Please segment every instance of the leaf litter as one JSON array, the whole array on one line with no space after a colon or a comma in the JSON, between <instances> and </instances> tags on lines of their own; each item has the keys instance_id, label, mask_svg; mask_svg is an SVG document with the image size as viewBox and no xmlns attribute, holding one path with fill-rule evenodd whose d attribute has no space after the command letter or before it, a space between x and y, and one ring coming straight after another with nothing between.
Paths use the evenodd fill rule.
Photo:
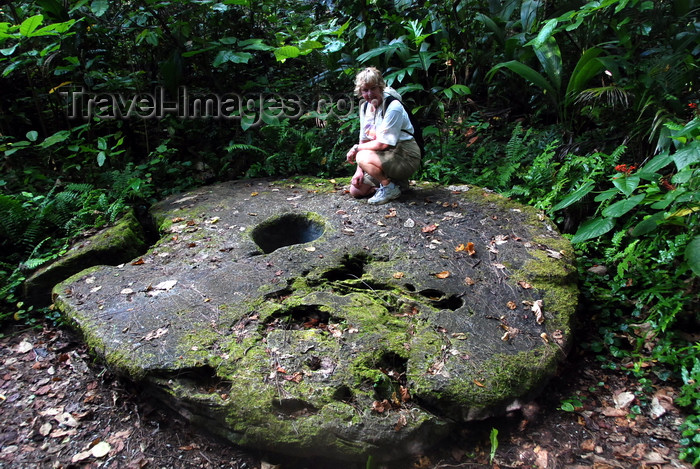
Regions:
<instances>
[{"instance_id":1,"label":"leaf litter","mask_svg":"<svg viewBox=\"0 0 700 469\"><path fill-rule=\"evenodd\" d=\"M109 468L187 467L253 469L272 467L283 469L329 469L338 467L337 463L264 454L245 450L196 432L178 416L157 406L129 382L123 381L94 361L80 341L69 332L50 326L39 329L7 330L0 340L0 467L64 467ZM651 386L652 393L644 397L639 383L624 372L601 368L595 356L574 349L569 362L553 380L540 398L500 418L466 424L459 428L438 447L406 458L387 468L499 467L503 468L535 467L544 468L566 467L571 469L645 467L664 469L692 467L678 459L680 434L677 430L684 416L674 402L679 390L657 378ZM412 417L406 406L413 398L408 387L401 385L391 398L378 400L376 407L394 431L400 432ZM499 446L491 465L488 440L492 428L499 428ZM582 404L572 412L559 411L562 401L576 395ZM438 359L428 372L444 372L444 362ZM473 381L473 387L488 386L488 382L479 378ZM285 375L295 381L304 376L291 372ZM562 337L556 331L550 331L550 341ZM365 468L364 462L355 466L345 465L348 469Z\"/></svg>"}]
</instances>

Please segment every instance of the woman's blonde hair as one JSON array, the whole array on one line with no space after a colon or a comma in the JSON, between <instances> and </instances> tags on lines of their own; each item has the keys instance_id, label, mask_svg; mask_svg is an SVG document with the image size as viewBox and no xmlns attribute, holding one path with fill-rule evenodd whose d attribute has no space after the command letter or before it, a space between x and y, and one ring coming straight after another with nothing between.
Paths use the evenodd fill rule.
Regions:
<instances>
[{"instance_id":1,"label":"woman's blonde hair","mask_svg":"<svg viewBox=\"0 0 700 469\"><path fill-rule=\"evenodd\" d=\"M355 80L355 92L357 96L361 97L361 88L366 85L370 87L379 86L383 92L386 85L381 73L377 68L373 67L368 67L358 73Z\"/></svg>"}]
</instances>

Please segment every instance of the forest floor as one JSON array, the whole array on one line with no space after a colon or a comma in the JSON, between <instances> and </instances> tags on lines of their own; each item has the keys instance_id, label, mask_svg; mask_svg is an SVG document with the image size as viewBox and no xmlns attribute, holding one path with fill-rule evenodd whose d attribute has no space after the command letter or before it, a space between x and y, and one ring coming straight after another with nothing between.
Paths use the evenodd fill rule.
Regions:
<instances>
[{"instance_id":1,"label":"forest floor","mask_svg":"<svg viewBox=\"0 0 700 469\"><path fill-rule=\"evenodd\" d=\"M679 460L679 426L683 419L681 411L672 403L678 389L662 381L646 383L644 388L626 373L601 368L601 363L592 355L575 348L557 376L550 382L545 393L521 410L500 418L465 425L432 451L387 464L357 464L298 459L242 449L205 434L141 395L138 387L115 376L95 361L77 337L67 330L47 325L42 329L5 329L0 336L0 468L127 468L338 469L358 469L368 467L400 469L467 468L566 468L570 469L647 468L663 469L692 467Z\"/></svg>"}]
</instances>

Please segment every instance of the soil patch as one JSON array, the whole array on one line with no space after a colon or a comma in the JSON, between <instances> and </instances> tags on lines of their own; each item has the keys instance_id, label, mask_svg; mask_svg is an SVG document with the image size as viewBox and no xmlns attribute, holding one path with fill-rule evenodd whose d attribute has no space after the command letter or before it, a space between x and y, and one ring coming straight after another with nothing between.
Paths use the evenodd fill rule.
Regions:
<instances>
[{"instance_id":1,"label":"soil patch","mask_svg":"<svg viewBox=\"0 0 700 469\"><path fill-rule=\"evenodd\" d=\"M365 464L326 463L320 459L300 460L244 450L196 430L179 417L158 407L129 382L122 381L90 356L85 347L71 332L46 324L42 329L5 329L0 340L0 467L27 468L157 468L219 468L252 469L276 467L286 469L364 468ZM503 417L466 425L433 450L382 467L389 469L424 468L632 468L642 467L663 469L692 467L678 460L679 425L684 417L671 401L678 391L674 386L658 381L645 388L624 373L603 369L593 356L575 348L564 366L550 384L547 393L518 411ZM490 436L493 428L498 429L497 444L492 463ZM654 396L664 410L657 418L652 403ZM629 391L634 399L619 410L619 404ZM558 410L566 402L575 404L572 412ZM637 405L642 412L636 415L631 409Z\"/></svg>"}]
</instances>

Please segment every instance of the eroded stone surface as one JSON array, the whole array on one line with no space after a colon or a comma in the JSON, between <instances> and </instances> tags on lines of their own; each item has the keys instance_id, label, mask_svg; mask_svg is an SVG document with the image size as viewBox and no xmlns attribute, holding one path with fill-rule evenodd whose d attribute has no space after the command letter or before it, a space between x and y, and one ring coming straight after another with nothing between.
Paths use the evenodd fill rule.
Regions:
<instances>
[{"instance_id":1,"label":"eroded stone surface","mask_svg":"<svg viewBox=\"0 0 700 469\"><path fill-rule=\"evenodd\" d=\"M238 444L284 452L363 460L371 452L387 458L434 443L450 430L450 421L482 418L503 411L542 389L566 351L577 297L570 244L557 233L552 223L533 210L477 188L417 188L386 206L373 206L351 199L341 187L323 181L310 185L251 181L226 183L170 198L152 210L163 237L147 254L119 267L92 267L54 288L55 305L83 332L90 346L119 371L144 382L165 401L192 420Z\"/></svg>"}]
</instances>

